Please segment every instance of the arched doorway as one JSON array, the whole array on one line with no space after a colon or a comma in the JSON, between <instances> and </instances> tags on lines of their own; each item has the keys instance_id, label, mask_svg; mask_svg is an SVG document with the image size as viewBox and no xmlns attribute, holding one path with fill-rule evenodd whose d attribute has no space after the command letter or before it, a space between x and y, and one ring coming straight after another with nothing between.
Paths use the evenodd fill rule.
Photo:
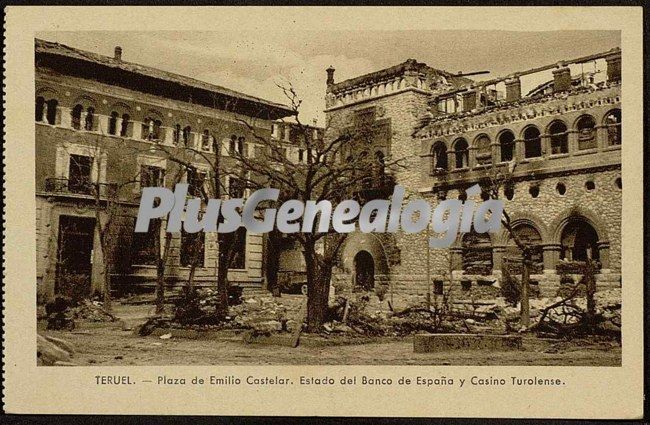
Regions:
<instances>
[{"instance_id":1,"label":"arched doorway","mask_svg":"<svg viewBox=\"0 0 650 425\"><path fill-rule=\"evenodd\" d=\"M368 251L362 250L357 253L354 258L355 280L355 287L365 290L371 290L374 286L375 263L372 256Z\"/></svg>"},{"instance_id":2,"label":"arched doorway","mask_svg":"<svg viewBox=\"0 0 650 425\"><path fill-rule=\"evenodd\" d=\"M600 258L598 247L598 235L593 226L584 220L580 219L575 219L568 223L562 231L561 236L561 249L560 258L570 261L586 261L588 258L599 262Z\"/></svg>"},{"instance_id":3,"label":"arched doorway","mask_svg":"<svg viewBox=\"0 0 650 425\"><path fill-rule=\"evenodd\" d=\"M530 224L526 223L520 223L513 226L513 231L522 243L531 248L532 254L531 259L533 263L531 273L540 275L543 271L543 261L542 238L538 230ZM506 258L509 264L511 273L516 274L521 274L522 270L522 252L516 244L513 238L509 236L506 245Z\"/></svg>"}]
</instances>

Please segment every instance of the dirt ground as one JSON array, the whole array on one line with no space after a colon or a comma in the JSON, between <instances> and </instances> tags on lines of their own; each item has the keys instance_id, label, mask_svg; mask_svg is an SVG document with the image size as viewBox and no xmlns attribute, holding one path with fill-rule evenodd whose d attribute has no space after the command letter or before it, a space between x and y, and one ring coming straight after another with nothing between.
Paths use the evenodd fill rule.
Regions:
<instances>
[{"instance_id":1,"label":"dirt ground","mask_svg":"<svg viewBox=\"0 0 650 425\"><path fill-rule=\"evenodd\" d=\"M130 328L141 323L150 312L151 306L115 305L115 314L123 321L124 325L117 323L82 324L74 331L38 331L44 334L62 338L74 344L76 351L73 361L79 365L288 365L296 364L391 365L522 365L605 366L621 366L621 347L616 342L591 340L564 341L541 339L531 336L524 336L523 349L515 351L457 350L433 353L413 353L413 337L406 337L401 340L389 340L363 344L318 347L302 346L295 348L256 344L250 345L238 340L197 340L180 338L162 339L156 336L141 337L133 334Z\"/></svg>"}]
</instances>

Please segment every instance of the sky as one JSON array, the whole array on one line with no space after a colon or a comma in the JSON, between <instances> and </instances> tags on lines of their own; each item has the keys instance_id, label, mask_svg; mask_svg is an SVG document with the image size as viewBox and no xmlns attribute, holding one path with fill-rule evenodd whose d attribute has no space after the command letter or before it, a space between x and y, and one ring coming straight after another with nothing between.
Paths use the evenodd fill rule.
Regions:
<instances>
[{"instance_id":1,"label":"sky","mask_svg":"<svg viewBox=\"0 0 650 425\"><path fill-rule=\"evenodd\" d=\"M532 68L620 47L620 31L538 31L534 32L453 30L364 31L227 31L204 32L200 31L132 32L103 31L81 32L45 32L37 34L39 38L110 56L117 45L123 47L122 59L184 75L272 101L288 103L278 85L292 85L302 100L300 118L303 123L324 123L325 68L334 66L336 82L398 64L412 58L438 69L454 72L491 71L474 79L489 79ZM549 72L522 80L523 93L552 77ZM605 68L602 62L586 66L590 71L597 70L603 75Z\"/></svg>"}]
</instances>

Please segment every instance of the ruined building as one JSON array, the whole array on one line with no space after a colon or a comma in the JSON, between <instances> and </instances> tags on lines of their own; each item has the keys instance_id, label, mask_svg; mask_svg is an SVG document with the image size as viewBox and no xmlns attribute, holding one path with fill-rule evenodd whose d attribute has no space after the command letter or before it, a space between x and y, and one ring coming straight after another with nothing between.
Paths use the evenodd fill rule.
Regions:
<instances>
[{"instance_id":1,"label":"ruined building","mask_svg":"<svg viewBox=\"0 0 650 425\"><path fill-rule=\"evenodd\" d=\"M141 286L153 287L156 275L156 231L143 234L132 232L142 187L166 185L171 188L179 164L167 159L165 153L180 147L190 147L201 154L192 157L194 172L185 174L180 181L190 183L190 193L197 194L210 176L207 161L215 159L214 146L221 146L223 178L229 196L242 197L229 154L232 150L254 156L255 146L239 119L249 119L257 134L277 137L276 120L294 114L288 107L200 81L122 60L122 48L116 47L114 57L108 57L37 39L35 46L36 82L35 117L35 166L37 253L37 283L40 300L45 300L57 293L73 292L86 296L102 289L103 258L96 220L98 209L102 221L110 217L114 249L110 254L112 286L116 291ZM190 260L199 258L194 278L198 286L214 284L217 254L216 233L173 234L167 275L169 285L187 280ZM262 287L264 241L261 235L246 234L236 249L229 276L230 281L249 287ZM109 214L106 210L109 198L119 205L119 214ZM192 251L197 245L202 251L195 256ZM298 157L298 149L286 153ZM195 237L204 238L201 244L196 244Z\"/></svg>"},{"instance_id":2,"label":"ruined building","mask_svg":"<svg viewBox=\"0 0 650 425\"><path fill-rule=\"evenodd\" d=\"M599 265L597 280L600 285L619 285L621 269L621 49L609 51L519 72L486 81L476 81L433 68L411 59L397 66L337 83L333 68L327 69L326 113L329 131L335 133L362 120L377 128L376 149L387 157L404 159L406 166L397 169L392 177L414 197L424 197L434 206L444 199L466 199L465 189L477 183L487 189L491 173L509 173L509 183L499 191L516 232L534 250L532 282L542 294L553 295L563 274L571 275L570 263L591 258ZM521 255L506 231L496 234L461 233L450 250L429 249L427 233L351 234L342 250L336 285L366 287L381 283L389 285L391 290L417 294L441 292L451 277L465 290L499 280L504 263L516 274ZM547 79L523 96L521 88L523 80L540 75ZM487 199L487 192L473 200Z\"/></svg>"}]
</instances>

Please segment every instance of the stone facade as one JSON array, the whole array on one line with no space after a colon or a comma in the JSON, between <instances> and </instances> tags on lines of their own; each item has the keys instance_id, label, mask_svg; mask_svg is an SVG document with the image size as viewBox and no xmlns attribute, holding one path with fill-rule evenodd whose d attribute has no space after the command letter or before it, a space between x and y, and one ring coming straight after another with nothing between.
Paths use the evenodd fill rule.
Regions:
<instances>
[{"instance_id":1,"label":"stone facade","mask_svg":"<svg viewBox=\"0 0 650 425\"><path fill-rule=\"evenodd\" d=\"M386 145L392 158L403 158L406 166L394 172L395 181L406 188L407 194L428 199L433 209L442 199L464 199L465 190L476 183L488 187L490 173L502 172L512 175L507 188L501 188L500 195L517 234L536 248L536 262L532 278L543 294L552 295L561 279L556 269L561 260L582 260L588 256L600 262L599 284L620 285L622 184L621 179L620 135L621 121L620 50L613 50L588 59L605 59L609 67L607 80L598 82L581 78L572 79L563 63L552 75L556 78L549 83L550 91L537 91L534 95L522 97L519 73L486 84L471 82L419 64L410 60L396 67L335 84L332 69L328 70L327 111L328 124L334 131L349 124L350 118L361 111L371 109L390 125L390 139ZM424 232L412 234L351 234L342 252L341 267L335 283L342 288L355 284L355 258L362 251L368 252L374 260L375 280L386 282L392 291L423 295L434 287L434 280L449 285L450 279L470 286L499 281L504 260L516 268L518 251L504 229L499 234L475 235L460 234L451 249L428 249L429 235ZM373 90L386 77L400 81L398 90ZM445 76L446 85L436 84L431 75ZM497 83L506 90L504 95L495 89ZM481 195L468 199L481 202Z\"/></svg>"},{"instance_id":2,"label":"stone facade","mask_svg":"<svg viewBox=\"0 0 650 425\"><path fill-rule=\"evenodd\" d=\"M180 143L201 153L192 157L193 167L209 174L208 161L214 161L213 142L219 141L224 173L223 182L227 188L234 170L229 148L244 149L247 155L254 155L255 145L248 129L238 119L249 116L257 134L271 136L273 123L278 119L293 114L289 108L219 87L122 61L120 54L110 58L48 42L36 40L36 113L35 117L37 238L37 281L39 297L42 301L51 298L57 291L65 256L80 269L78 275L88 274L89 282L76 282L88 286L87 293L99 292L102 286L103 260L98 232L93 225L98 204L102 221L109 217L104 209L109 191L118 189L119 251L111 254L113 265L113 289L132 290L139 286L153 286L156 275L155 261L137 250L151 250L155 237L136 247L133 225L138 206L144 166L162 170L157 183L149 179L148 184L172 186L172 179L179 167L165 152L181 154ZM229 271L229 280L245 286L262 287L264 244L262 235L247 233L240 263ZM214 285L218 249L215 233L206 233L200 263L195 275L196 285ZM169 285L188 280L189 266L183 263L181 234L173 234L167 273ZM85 189L90 181L80 183L74 176L85 171L89 180L100 188L99 198ZM234 109L225 108L222 103L228 99L238 101Z\"/></svg>"}]
</instances>

